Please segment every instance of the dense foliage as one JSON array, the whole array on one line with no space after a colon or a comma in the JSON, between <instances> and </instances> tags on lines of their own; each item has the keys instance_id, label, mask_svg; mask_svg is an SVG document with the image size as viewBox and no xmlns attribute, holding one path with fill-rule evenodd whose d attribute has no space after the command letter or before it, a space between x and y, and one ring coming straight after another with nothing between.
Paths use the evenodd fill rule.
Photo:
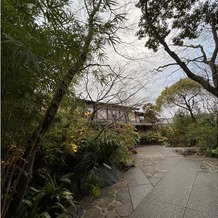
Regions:
<instances>
[{"instance_id":1,"label":"dense foliage","mask_svg":"<svg viewBox=\"0 0 218 218\"><path fill-rule=\"evenodd\" d=\"M178 65L183 72L191 79L199 83L202 87L215 96L217 96L218 80L217 60L218 44L218 25L217 27L218 19L218 6L216 0L208 1L190 0L192 1L178 1L168 0L164 1L152 0L139 0L136 7L140 8L142 13L139 24L140 29L137 33L140 39L145 37L146 41L145 46L157 52L161 45L174 62L172 63L167 63L163 68L174 65ZM207 39L205 44L205 34ZM210 45L210 49L208 51L208 45Z\"/></svg>"},{"instance_id":2,"label":"dense foliage","mask_svg":"<svg viewBox=\"0 0 218 218\"><path fill-rule=\"evenodd\" d=\"M136 145L138 136L133 126L126 124L92 122L82 118L80 111L86 109L76 97L74 91L74 86L84 73L91 73L102 82L102 78L96 68L104 56L105 45L114 45L120 40L115 34L126 16L116 11L117 4L114 0L100 0L84 1L81 7L82 13L72 10L71 4L76 3L68 0L57 1L51 0L2 0L1 52L2 56L2 175L2 217L66 217L68 213L67 208L74 204L74 198L80 195L91 194L97 197L100 193L100 188L115 182L126 164L130 160L128 148ZM178 136L185 137L175 143L192 142L198 144L206 151L216 155L217 149L213 132L215 127L213 118L199 118L200 127L192 123L184 126L193 129L182 132L181 123L186 119L182 117L182 121L176 118L174 129L179 129ZM148 132L146 137L151 141L161 138L164 142L168 137L169 143L174 143L170 134L165 137ZM152 104L148 108L147 113L154 124L157 120ZM210 84L208 89L213 93L213 88ZM154 50L158 45L154 39ZM209 141L204 133L211 136ZM199 83L204 87L205 81ZM214 66L213 59L210 66ZM164 39L167 34L163 33Z\"/></svg>"},{"instance_id":3,"label":"dense foliage","mask_svg":"<svg viewBox=\"0 0 218 218\"><path fill-rule=\"evenodd\" d=\"M129 159L129 154L128 147L136 145L138 137L134 127L128 124L119 124L115 123L109 126L105 129L105 124L80 119L76 122L72 122L67 128L64 127L60 128L60 123L56 123L51 131L45 136L41 148L43 151L40 160L45 160L44 167L49 166L49 169L54 173L62 174L65 173L73 172L73 177L74 185L78 185L74 191L91 193L90 187L82 188L82 186L86 184L86 179L90 179L89 177L99 172L98 168L104 168L110 172L111 170L111 177L113 172L111 168L119 170L122 170L122 166L124 166ZM110 177L100 177L96 176L95 183L92 188L101 186L110 181ZM101 178L106 181L96 181ZM51 144L51 135L53 139ZM87 185L91 185L87 181ZM47 164L50 163L50 166Z\"/></svg>"},{"instance_id":4,"label":"dense foliage","mask_svg":"<svg viewBox=\"0 0 218 218\"><path fill-rule=\"evenodd\" d=\"M75 203L73 199L73 194L69 190L64 187L65 185L71 183L67 175L62 176L58 182L49 175L46 171L44 172L40 172L41 177L45 180L43 187L36 187L38 188L31 187L26 197L23 201L21 207L15 212L9 211L11 217L22 218L45 217L66 217L69 215L68 208L70 205L75 207Z\"/></svg>"},{"instance_id":5,"label":"dense foliage","mask_svg":"<svg viewBox=\"0 0 218 218\"><path fill-rule=\"evenodd\" d=\"M55 217L59 215L62 216L67 214L67 206L76 205L74 201L79 199L85 195L92 195L96 197L100 196L100 188L114 183L118 180L126 165L130 159L128 147L137 145L138 136L133 126L128 124L119 124L115 123L105 128L106 124L89 121L78 116L76 110L73 117L67 113L62 111L57 117L50 130L45 136L40 145L40 148L37 154L35 162L34 176L31 182L31 186L20 208L15 215L15 217L24 217L45 216Z\"/></svg>"},{"instance_id":6,"label":"dense foliage","mask_svg":"<svg viewBox=\"0 0 218 218\"><path fill-rule=\"evenodd\" d=\"M197 98L201 93L201 88L199 84L192 80L188 78L183 78L178 81L169 87L167 87L162 91L160 95L156 100L156 110L160 111L164 109L164 108L168 108L172 109L174 107L178 107L181 109L185 109L190 115L194 123L195 121L196 123L195 115L194 117L194 112L196 112L198 108L198 103L199 99Z\"/></svg>"},{"instance_id":7,"label":"dense foliage","mask_svg":"<svg viewBox=\"0 0 218 218\"><path fill-rule=\"evenodd\" d=\"M64 10L67 1L10 1L4 0L2 3L2 59L2 118L2 124L4 127L2 131L3 147L5 150L13 145L16 146L22 146L28 139L36 127L38 122L42 119L44 112L48 106L54 90L66 71L70 63L75 60L83 42L83 28L73 16L69 17ZM45 20L41 24L40 19Z\"/></svg>"},{"instance_id":8,"label":"dense foliage","mask_svg":"<svg viewBox=\"0 0 218 218\"><path fill-rule=\"evenodd\" d=\"M66 154L73 142L66 135L72 130L75 138L79 129L75 126L69 131L69 127L71 123L67 122L69 116L56 117L57 113L66 110L63 102L69 100L72 108L68 112L72 117L71 122L76 122L75 109L78 105L74 92L74 85L83 74L84 70L89 67L89 72L92 72L91 67L94 61L103 59L104 46L108 44L113 45L119 41L115 34L120 22L124 19L124 15L116 12L116 2L112 0L104 0L84 1L83 9L85 17L80 17L70 4L74 3L67 0L60 1L46 0L2 0L2 27L1 35L2 45L1 49L2 53L2 126L2 177L2 217L12 217L17 215L8 214L21 207L25 194L29 189L29 183L38 185L37 181L31 181L32 177L41 166L45 167L51 178L53 177L54 168L64 163ZM102 143L106 143L110 146L120 147L120 142L109 142L103 138ZM83 146L93 145L95 142L85 142ZM43 183L47 184L44 178L40 190L44 190ZM42 191L32 194L32 201L36 194ZM97 145L101 143L96 141Z\"/></svg>"},{"instance_id":9,"label":"dense foliage","mask_svg":"<svg viewBox=\"0 0 218 218\"><path fill-rule=\"evenodd\" d=\"M193 122L190 116L185 113L180 111L175 116L172 125L166 125L162 126L159 130L162 136L163 136L167 139L165 142L167 146L180 147L185 147L194 146L199 147L199 152L208 156L218 157L218 152L217 154L218 146L218 141L217 118L216 114L200 113L195 115L196 117L196 122Z\"/></svg>"},{"instance_id":10,"label":"dense foliage","mask_svg":"<svg viewBox=\"0 0 218 218\"><path fill-rule=\"evenodd\" d=\"M203 93L199 84L193 81L188 78L184 78L175 83L169 87L165 88L157 99L155 108L160 112L167 108L169 110L176 107L178 108L176 113L173 118L173 122L167 125L163 125L159 127L158 133L160 133L161 137L157 137L157 141L162 141L165 145L170 146L182 147L191 146L195 146L199 147L201 151L207 155L216 156L218 144L217 143L217 110L216 99L212 97Z\"/></svg>"}]
</instances>

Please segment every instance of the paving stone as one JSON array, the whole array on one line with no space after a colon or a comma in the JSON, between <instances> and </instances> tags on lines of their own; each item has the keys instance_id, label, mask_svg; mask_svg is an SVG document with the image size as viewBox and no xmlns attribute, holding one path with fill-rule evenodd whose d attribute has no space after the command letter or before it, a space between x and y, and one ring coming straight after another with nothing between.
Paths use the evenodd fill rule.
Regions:
<instances>
[{"instance_id":1,"label":"paving stone","mask_svg":"<svg viewBox=\"0 0 218 218\"><path fill-rule=\"evenodd\" d=\"M108 195L112 195L116 194L116 193L118 189L117 187L117 189L112 187L110 187L110 193L109 191Z\"/></svg>"},{"instance_id":2,"label":"paving stone","mask_svg":"<svg viewBox=\"0 0 218 218\"><path fill-rule=\"evenodd\" d=\"M152 178L153 174L151 172L143 171L143 172L147 178L148 179Z\"/></svg>"},{"instance_id":3,"label":"paving stone","mask_svg":"<svg viewBox=\"0 0 218 218\"><path fill-rule=\"evenodd\" d=\"M213 215L201 212L201 211L194 210L187 208L185 212L184 218L217 218L218 216Z\"/></svg>"},{"instance_id":4,"label":"paving stone","mask_svg":"<svg viewBox=\"0 0 218 218\"><path fill-rule=\"evenodd\" d=\"M119 218L120 217L118 213L114 210L112 211L110 211L105 214L105 218Z\"/></svg>"},{"instance_id":5,"label":"paving stone","mask_svg":"<svg viewBox=\"0 0 218 218\"><path fill-rule=\"evenodd\" d=\"M114 207L111 203L107 208L108 211L110 211L114 210L115 206Z\"/></svg>"},{"instance_id":6,"label":"paving stone","mask_svg":"<svg viewBox=\"0 0 218 218\"><path fill-rule=\"evenodd\" d=\"M98 204L100 207L104 207L107 208L112 201L113 203L113 201L115 198L115 196L107 196Z\"/></svg>"},{"instance_id":7,"label":"paving stone","mask_svg":"<svg viewBox=\"0 0 218 218\"><path fill-rule=\"evenodd\" d=\"M93 200L92 206L98 206L101 201L103 201L104 198L100 198L98 199L94 201Z\"/></svg>"},{"instance_id":8,"label":"paving stone","mask_svg":"<svg viewBox=\"0 0 218 218\"><path fill-rule=\"evenodd\" d=\"M171 148L166 148L162 146L147 146L142 147L138 150L136 167L127 171L118 183L106 188L102 188L102 193L98 199L88 198L80 202L78 213L68 217L70 218L119 218L185 218L218 218L218 160L213 158L199 157L195 155L185 157L179 154L174 153Z\"/></svg>"},{"instance_id":9,"label":"paving stone","mask_svg":"<svg viewBox=\"0 0 218 218\"><path fill-rule=\"evenodd\" d=\"M153 163L150 161L145 161L144 164L144 166L148 165L152 165Z\"/></svg>"},{"instance_id":10,"label":"paving stone","mask_svg":"<svg viewBox=\"0 0 218 218\"><path fill-rule=\"evenodd\" d=\"M130 218L183 218L183 216L185 208L175 205L166 203L158 200L147 198L145 198L142 202L137 208L129 217Z\"/></svg>"},{"instance_id":11,"label":"paving stone","mask_svg":"<svg viewBox=\"0 0 218 218\"><path fill-rule=\"evenodd\" d=\"M101 206L101 210L104 215L108 210L106 209L108 208L102 208Z\"/></svg>"},{"instance_id":12,"label":"paving stone","mask_svg":"<svg viewBox=\"0 0 218 218\"><path fill-rule=\"evenodd\" d=\"M157 167L159 167L158 171L167 172L170 170L177 164L182 160L185 158L182 156L177 156L175 157L168 157L161 161L156 164Z\"/></svg>"},{"instance_id":13,"label":"paving stone","mask_svg":"<svg viewBox=\"0 0 218 218\"><path fill-rule=\"evenodd\" d=\"M125 176L128 182L128 186L131 187L129 186L134 186L146 184L150 184L149 180L147 178L141 170L142 169L137 168L133 168L129 170L125 173Z\"/></svg>"},{"instance_id":14,"label":"paving stone","mask_svg":"<svg viewBox=\"0 0 218 218\"><path fill-rule=\"evenodd\" d=\"M116 200L122 203L127 203L131 201L129 193L128 187L123 187L125 188L121 188L117 193L116 196Z\"/></svg>"},{"instance_id":15,"label":"paving stone","mask_svg":"<svg viewBox=\"0 0 218 218\"><path fill-rule=\"evenodd\" d=\"M165 173L169 172L167 171L169 170L165 170L161 169L163 170L159 169L158 172Z\"/></svg>"},{"instance_id":16,"label":"paving stone","mask_svg":"<svg viewBox=\"0 0 218 218\"><path fill-rule=\"evenodd\" d=\"M153 177L149 179L149 180L153 187L157 185L157 184L161 179L162 178L157 178Z\"/></svg>"},{"instance_id":17,"label":"paving stone","mask_svg":"<svg viewBox=\"0 0 218 218\"><path fill-rule=\"evenodd\" d=\"M128 216L133 212L133 208L131 203L125 203L127 204L123 204L116 207L116 211L117 211L119 215L123 217L124 216Z\"/></svg>"},{"instance_id":18,"label":"paving stone","mask_svg":"<svg viewBox=\"0 0 218 218\"><path fill-rule=\"evenodd\" d=\"M154 199L158 199L166 202L182 206L186 206L191 190L195 178L201 163L201 162L197 161L187 160L184 159L181 161L169 172L167 174L153 189L147 196Z\"/></svg>"},{"instance_id":19,"label":"paving stone","mask_svg":"<svg viewBox=\"0 0 218 218\"><path fill-rule=\"evenodd\" d=\"M196 210L201 211L204 213L209 213L214 215L218 215L218 173L210 174L212 173L203 173L199 172L196 178L190 197L187 207Z\"/></svg>"},{"instance_id":20,"label":"paving stone","mask_svg":"<svg viewBox=\"0 0 218 218\"><path fill-rule=\"evenodd\" d=\"M157 171L158 173L159 167L156 166L152 164L153 165L147 166L145 166L141 168L141 169L145 175L149 177L150 176L152 175L153 177L153 173L154 175Z\"/></svg>"},{"instance_id":21,"label":"paving stone","mask_svg":"<svg viewBox=\"0 0 218 218\"><path fill-rule=\"evenodd\" d=\"M162 171L156 173L152 176L158 178L163 178L164 177L166 173L164 172L160 172Z\"/></svg>"},{"instance_id":22,"label":"paving stone","mask_svg":"<svg viewBox=\"0 0 218 218\"><path fill-rule=\"evenodd\" d=\"M123 179L124 180L122 180L115 184L111 186L111 189L119 189L123 187L127 186L127 181Z\"/></svg>"},{"instance_id":23,"label":"paving stone","mask_svg":"<svg viewBox=\"0 0 218 218\"><path fill-rule=\"evenodd\" d=\"M134 186L129 187L130 194L133 206L134 211L137 207L150 191L152 190L153 186L150 184L145 184L147 185L143 185L132 187Z\"/></svg>"},{"instance_id":24,"label":"paving stone","mask_svg":"<svg viewBox=\"0 0 218 218\"><path fill-rule=\"evenodd\" d=\"M102 197L106 196L110 193L111 189L110 187L106 187L101 190L100 197Z\"/></svg>"},{"instance_id":25,"label":"paving stone","mask_svg":"<svg viewBox=\"0 0 218 218\"><path fill-rule=\"evenodd\" d=\"M203 162L199 170L199 171L207 173L214 173L218 172L218 159L205 159L207 160L203 160Z\"/></svg>"},{"instance_id":26,"label":"paving stone","mask_svg":"<svg viewBox=\"0 0 218 218\"><path fill-rule=\"evenodd\" d=\"M122 204L120 201L118 201L114 200L110 205L110 206L115 207Z\"/></svg>"},{"instance_id":27,"label":"paving stone","mask_svg":"<svg viewBox=\"0 0 218 218\"><path fill-rule=\"evenodd\" d=\"M103 218L104 217L100 209L101 208L93 207L91 208L89 208L84 214L81 218Z\"/></svg>"}]
</instances>

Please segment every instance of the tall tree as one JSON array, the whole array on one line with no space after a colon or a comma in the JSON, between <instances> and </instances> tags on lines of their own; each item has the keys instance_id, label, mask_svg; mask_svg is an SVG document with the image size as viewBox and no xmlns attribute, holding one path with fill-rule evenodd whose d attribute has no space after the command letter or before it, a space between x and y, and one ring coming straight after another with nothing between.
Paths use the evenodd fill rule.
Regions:
<instances>
[{"instance_id":1,"label":"tall tree","mask_svg":"<svg viewBox=\"0 0 218 218\"><path fill-rule=\"evenodd\" d=\"M40 98L39 93L48 100L44 104L44 100L37 110L32 110L28 113L30 120L24 119L27 123L32 121L30 114L41 114L34 122L29 132L25 138L26 142L22 142L23 160L19 165L20 172L12 178L13 173L15 168L11 164L9 169L11 173L6 175L5 184L6 195L10 185L13 183L14 192L12 208L18 208L27 189L31 176L36 151L42 138L50 127L61 104L63 98L71 85L73 80L82 75L84 69L91 64L93 58L97 56L107 43L113 44L118 41L115 34L118 24L124 19L124 15L115 12L116 2L112 0L102 0L84 1L84 7L86 11L87 21L83 20L79 21L75 17L73 13L68 12L67 8L69 5L69 0L59 1L35 0L24 1L16 0L4 0L2 3L4 13L2 29L2 39L5 46L3 47L4 71L4 81L8 81L7 86L4 87L3 99L7 102L9 94L11 97L11 102L16 102L16 95L12 96L13 91L10 87L10 75L13 75L12 82L16 84L16 90L22 90L21 85L25 88L23 91L23 99L29 99L37 105ZM5 195L4 205L10 205L10 197ZM16 76L20 79L21 83L15 83ZM5 113L10 108L5 102ZM3 213L4 217L9 207L5 207ZM26 93L29 87L31 94ZM14 166L18 163L15 157ZM10 114L7 114L8 120L10 121ZM17 117L18 122L21 117ZM25 106L26 110L29 106ZM20 111L23 111L21 106Z\"/></svg>"},{"instance_id":2,"label":"tall tree","mask_svg":"<svg viewBox=\"0 0 218 218\"><path fill-rule=\"evenodd\" d=\"M83 37L83 32L82 27L73 16L69 17L64 12L63 8L67 1L57 2L59 1L26 1L4 0L2 3L2 48L2 92L2 123L4 127L2 137L4 146L13 144L17 146L22 145L29 136L43 115L43 113L49 102L53 91L63 76L64 72L69 68L68 65L74 61L82 47ZM38 21L40 18L40 24Z\"/></svg>"},{"instance_id":3,"label":"tall tree","mask_svg":"<svg viewBox=\"0 0 218 218\"><path fill-rule=\"evenodd\" d=\"M217 59L218 45L218 6L216 0L208 1L200 1L196 0L186 1L178 1L168 0L164 1L152 0L140 0L136 6L141 9L142 13L139 24L140 29L137 33L140 39L143 38L147 38L146 47L152 49L156 52L161 44L168 54L175 62L167 65L165 67L177 64L189 78L197 82L205 89L217 97L218 91L218 63ZM202 35L206 33L208 41L202 40ZM182 58L181 54L182 49L184 49L186 53Z\"/></svg>"},{"instance_id":4,"label":"tall tree","mask_svg":"<svg viewBox=\"0 0 218 218\"><path fill-rule=\"evenodd\" d=\"M196 97L200 94L201 88L201 86L196 82L188 78L184 78L175 83L171 86L164 89L159 97L157 98L156 103L156 109L160 111L162 109L165 107L173 107L177 106L181 109L183 109L189 113L191 117L193 122L197 122L196 121L194 114L194 109L196 106Z\"/></svg>"}]
</instances>

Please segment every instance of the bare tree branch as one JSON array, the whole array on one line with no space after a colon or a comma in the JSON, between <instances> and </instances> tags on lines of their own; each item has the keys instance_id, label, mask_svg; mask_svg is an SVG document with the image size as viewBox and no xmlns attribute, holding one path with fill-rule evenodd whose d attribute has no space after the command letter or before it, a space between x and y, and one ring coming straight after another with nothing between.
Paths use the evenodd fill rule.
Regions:
<instances>
[{"instance_id":1,"label":"bare tree branch","mask_svg":"<svg viewBox=\"0 0 218 218\"><path fill-rule=\"evenodd\" d=\"M213 54L210 61L215 62L217 56L218 50L218 38L216 26L217 25L214 13L212 16L212 31L213 37L215 44L215 48L213 52Z\"/></svg>"}]
</instances>

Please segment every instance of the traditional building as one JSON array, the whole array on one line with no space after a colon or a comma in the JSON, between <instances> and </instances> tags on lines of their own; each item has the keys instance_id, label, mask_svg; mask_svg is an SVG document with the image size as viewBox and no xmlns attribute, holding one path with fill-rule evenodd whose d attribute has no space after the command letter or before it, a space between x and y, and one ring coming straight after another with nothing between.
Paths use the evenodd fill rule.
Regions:
<instances>
[{"instance_id":1,"label":"traditional building","mask_svg":"<svg viewBox=\"0 0 218 218\"><path fill-rule=\"evenodd\" d=\"M98 102L87 100L85 101L87 108L87 112L86 112L82 115L87 118L92 120L96 120L104 122L112 122L116 121L117 122L130 123L135 126L137 130L139 133L143 133L147 130L152 128L152 124L148 122L146 122L146 119L143 112L138 108L109 103Z\"/></svg>"}]
</instances>

